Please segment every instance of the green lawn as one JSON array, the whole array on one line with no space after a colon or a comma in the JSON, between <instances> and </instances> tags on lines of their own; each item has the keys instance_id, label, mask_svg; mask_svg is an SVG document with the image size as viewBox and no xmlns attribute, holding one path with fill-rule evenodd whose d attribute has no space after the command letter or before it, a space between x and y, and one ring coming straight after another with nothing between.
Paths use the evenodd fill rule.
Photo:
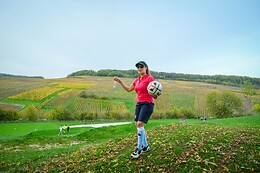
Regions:
<instances>
[{"instance_id":1,"label":"green lawn","mask_svg":"<svg viewBox=\"0 0 260 173\"><path fill-rule=\"evenodd\" d=\"M32 172L34 171L39 172L105 172L259 172L260 134L260 115L256 116L222 119L213 119L205 122L198 120L187 120L181 124L178 119L172 120L152 120L145 126L151 151L143 154L139 159L132 159L130 155L136 145L136 129L133 123L120 126L97 128L83 128L71 129L71 133L60 136L57 135L60 122L30 123L2 123L0 127L0 152L1 166L0 171L19 172L25 171ZM8 139L7 132L3 132L4 129L11 129L15 127L22 129L21 132L13 131L13 137Z\"/></svg>"},{"instance_id":2,"label":"green lawn","mask_svg":"<svg viewBox=\"0 0 260 173\"><path fill-rule=\"evenodd\" d=\"M50 135L47 133L44 132L46 131L55 131L55 135L59 133L59 126L61 125L65 125L82 124L82 122L26 122L22 123L16 122L18 123L13 122L15 123L0 123L0 140L11 139L15 139L20 137L24 137L24 136L34 132L37 133L43 133L47 135ZM50 133L51 134L54 132Z\"/></svg>"},{"instance_id":3,"label":"green lawn","mask_svg":"<svg viewBox=\"0 0 260 173\"><path fill-rule=\"evenodd\" d=\"M235 125L236 126L247 126L258 127L259 129L260 125L260 116L258 115L259 116L244 117L228 118L220 119L216 119L208 122L210 123L219 124L217 125L231 126Z\"/></svg>"}]
</instances>

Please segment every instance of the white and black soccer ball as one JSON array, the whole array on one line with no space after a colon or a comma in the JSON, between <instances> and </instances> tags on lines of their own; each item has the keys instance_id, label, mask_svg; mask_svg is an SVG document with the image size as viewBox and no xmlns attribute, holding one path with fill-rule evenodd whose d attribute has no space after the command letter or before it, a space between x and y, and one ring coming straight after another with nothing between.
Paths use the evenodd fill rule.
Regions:
<instances>
[{"instance_id":1,"label":"white and black soccer ball","mask_svg":"<svg viewBox=\"0 0 260 173\"><path fill-rule=\"evenodd\" d=\"M161 95L162 89L163 89L161 84L157 81L153 81L149 83L147 87L148 93L151 95Z\"/></svg>"}]
</instances>

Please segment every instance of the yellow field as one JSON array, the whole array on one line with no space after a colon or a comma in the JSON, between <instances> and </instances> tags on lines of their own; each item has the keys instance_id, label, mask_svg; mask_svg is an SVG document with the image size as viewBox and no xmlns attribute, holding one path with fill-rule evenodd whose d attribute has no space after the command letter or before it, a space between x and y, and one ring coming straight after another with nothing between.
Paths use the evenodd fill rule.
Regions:
<instances>
[{"instance_id":1,"label":"yellow field","mask_svg":"<svg viewBox=\"0 0 260 173\"><path fill-rule=\"evenodd\" d=\"M49 86L48 84L48 80L44 79L25 78L0 78L0 99L15 95L20 93L29 91L33 89L45 87Z\"/></svg>"},{"instance_id":2,"label":"yellow field","mask_svg":"<svg viewBox=\"0 0 260 173\"><path fill-rule=\"evenodd\" d=\"M21 93L13 96L7 97L10 99L16 99L25 100L36 101L40 101L50 95L58 91L64 89L62 88L57 88L43 87L45 88L41 88L35 89L27 92Z\"/></svg>"},{"instance_id":3,"label":"yellow field","mask_svg":"<svg viewBox=\"0 0 260 173\"><path fill-rule=\"evenodd\" d=\"M66 88L81 89L87 89L93 86L94 86L94 84L82 82L77 82L73 81L75 82L51 82L51 84L54 84L56 88Z\"/></svg>"}]
</instances>

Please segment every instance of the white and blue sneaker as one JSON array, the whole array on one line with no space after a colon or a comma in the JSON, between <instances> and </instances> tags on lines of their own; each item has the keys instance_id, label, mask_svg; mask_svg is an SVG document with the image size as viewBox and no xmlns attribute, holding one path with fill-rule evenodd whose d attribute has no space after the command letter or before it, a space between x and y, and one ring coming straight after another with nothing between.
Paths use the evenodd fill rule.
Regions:
<instances>
[{"instance_id":1,"label":"white and blue sneaker","mask_svg":"<svg viewBox=\"0 0 260 173\"><path fill-rule=\"evenodd\" d=\"M150 151L150 147L148 145L147 147L143 147L142 150L142 152L146 152Z\"/></svg>"},{"instance_id":2,"label":"white and blue sneaker","mask_svg":"<svg viewBox=\"0 0 260 173\"><path fill-rule=\"evenodd\" d=\"M142 153L142 150L138 150L138 149L137 147L131 155L133 158L139 158Z\"/></svg>"}]
</instances>

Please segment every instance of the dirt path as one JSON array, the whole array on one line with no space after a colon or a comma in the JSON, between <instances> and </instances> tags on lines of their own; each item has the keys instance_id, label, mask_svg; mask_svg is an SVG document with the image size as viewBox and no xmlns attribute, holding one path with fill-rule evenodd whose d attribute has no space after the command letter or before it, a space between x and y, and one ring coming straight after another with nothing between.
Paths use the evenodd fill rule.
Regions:
<instances>
[{"instance_id":1,"label":"dirt path","mask_svg":"<svg viewBox=\"0 0 260 173\"><path fill-rule=\"evenodd\" d=\"M69 127L71 128L76 128L89 127L98 128L108 126L113 126L122 125L129 124L132 122L120 122L116 123L111 123L97 124L91 124L77 125L73 125Z\"/></svg>"}]
</instances>

